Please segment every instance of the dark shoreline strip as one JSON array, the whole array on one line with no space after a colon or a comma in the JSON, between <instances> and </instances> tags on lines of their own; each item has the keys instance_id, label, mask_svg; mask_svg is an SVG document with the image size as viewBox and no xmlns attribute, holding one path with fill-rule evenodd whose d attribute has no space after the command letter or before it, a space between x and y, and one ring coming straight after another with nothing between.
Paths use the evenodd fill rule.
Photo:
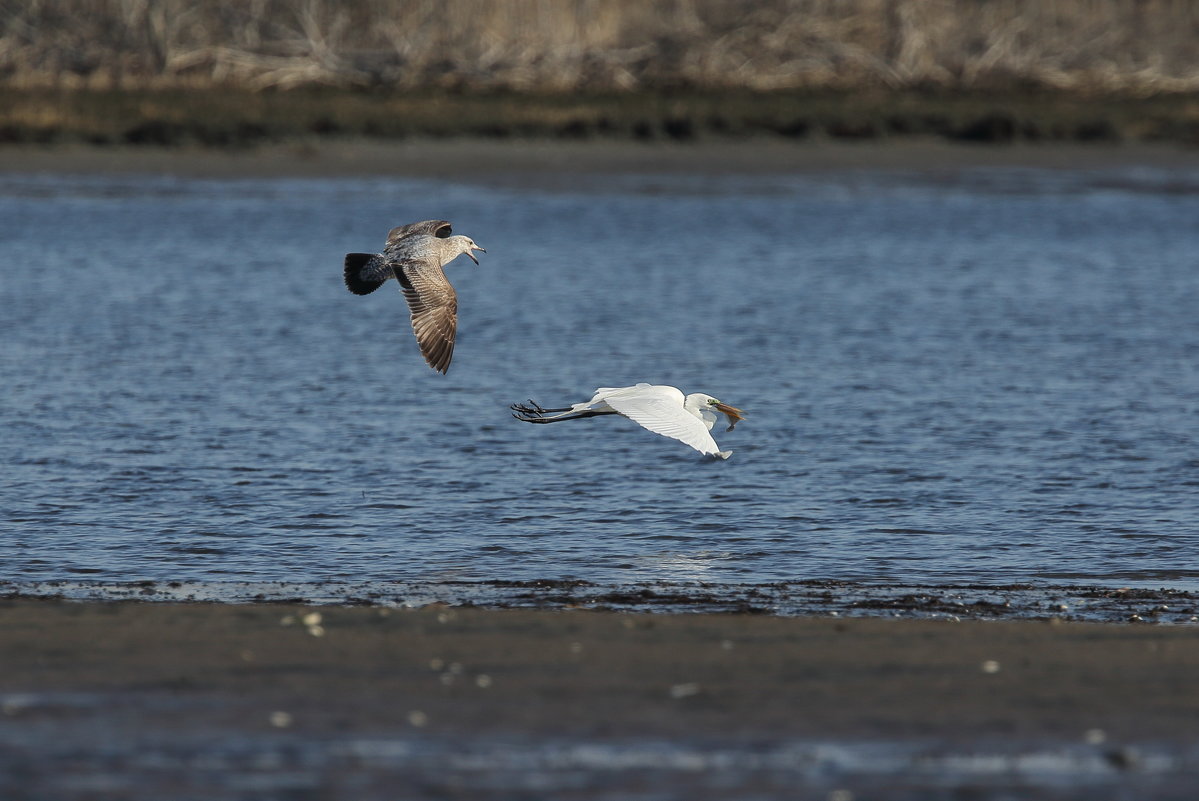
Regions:
<instances>
[{"instance_id":1,"label":"dark shoreline strip","mask_svg":"<svg viewBox=\"0 0 1199 801\"><path fill-rule=\"evenodd\" d=\"M359 138L382 141L456 137L484 140L528 139L663 142L731 141L764 136L784 141L826 140L854 142L922 138L968 143L1062 142L1081 143L1162 142L1199 145L1199 127L1193 94L1164 94L1145 97L1046 91L955 92L947 91L780 92L654 91L626 94L405 93L320 89L257 92L235 89L85 90L0 88L0 145L82 143L106 146L239 148L297 140L330 141Z\"/></svg>"},{"instance_id":2,"label":"dark shoreline strip","mask_svg":"<svg viewBox=\"0 0 1199 801\"><path fill-rule=\"evenodd\" d=\"M1034 620L1060 622L1113 622L1199 625L1199 594L1182 590L1062 585L951 585L911 586L815 580L758 584L651 582L612 585L578 581L545 580L541 581L377 582L211 582L147 581L125 582L81 581L0 582L0 597L12 600L42 599L79 601L214 602L233 604L293 603L390 608L417 608L435 605L495 609L582 609L643 613L730 614L789 617L897 618L936 620Z\"/></svg>"}]
</instances>

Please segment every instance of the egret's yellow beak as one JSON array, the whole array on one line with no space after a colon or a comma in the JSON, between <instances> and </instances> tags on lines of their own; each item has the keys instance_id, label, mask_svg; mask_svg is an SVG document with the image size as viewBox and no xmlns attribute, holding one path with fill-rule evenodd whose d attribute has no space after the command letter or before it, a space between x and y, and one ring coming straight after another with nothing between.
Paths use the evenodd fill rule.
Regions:
<instances>
[{"instance_id":1,"label":"egret's yellow beak","mask_svg":"<svg viewBox=\"0 0 1199 801\"><path fill-rule=\"evenodd\" d=\"M734 429L735 425L745 417L741 409L719 402L715 402L714 408L723 413L728 417L730 424L726 431L730 431Z\"/></svg>"}]
</instances>

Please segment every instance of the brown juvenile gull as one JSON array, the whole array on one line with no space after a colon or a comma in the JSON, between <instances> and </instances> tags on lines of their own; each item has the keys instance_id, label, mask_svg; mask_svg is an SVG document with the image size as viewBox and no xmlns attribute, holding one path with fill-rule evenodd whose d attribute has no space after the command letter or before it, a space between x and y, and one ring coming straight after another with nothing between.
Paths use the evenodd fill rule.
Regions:
<instances>
[{"instance_id":1,"label":"brown juvenile gull","mask_svg":"<svg viewBox=\"0 0 1199 801\"><path fill-rule=\"evenodd\" d=\"M397 279L411 312L411 323L422 354L430 367L443 374L447 372L453 353L457 319L456 293L444 274L443 267L460 255L465 254L478 265L473 251L487 252L467 236L453 235L450 223L442 220L427 220L393 228L389 233L384 251L378 254L350 253L345 256L344 277L347 288L355 294L364 295L371 293L393 277Z\"/></svg>"}]
</instances>

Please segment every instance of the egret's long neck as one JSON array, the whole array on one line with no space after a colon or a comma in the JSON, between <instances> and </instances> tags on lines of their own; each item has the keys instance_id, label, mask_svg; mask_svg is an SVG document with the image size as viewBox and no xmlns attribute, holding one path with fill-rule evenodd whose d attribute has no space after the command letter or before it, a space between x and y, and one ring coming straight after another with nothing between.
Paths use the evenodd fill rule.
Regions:
<instances>
[{"instance_id":1,"label":"egret's long neck","mask_svg":"<svg viewBox=\"0 0 1199 801\"><path fill-rule=\"evenodd\" d=\"M717 420L716 414L711 410L706 401L706 396L699 394L692 394L685 397L683 406L685 410L699 419L711 430L715 424Z\"/></svg>"}]
</instances>

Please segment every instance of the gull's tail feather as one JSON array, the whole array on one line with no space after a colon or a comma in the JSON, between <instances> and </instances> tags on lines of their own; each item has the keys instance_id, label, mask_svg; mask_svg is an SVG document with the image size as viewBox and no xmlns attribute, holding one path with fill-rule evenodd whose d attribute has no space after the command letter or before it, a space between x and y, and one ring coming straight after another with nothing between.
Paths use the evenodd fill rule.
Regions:
<instances>
[{"instance_id":1,"label":"gull's tail feather","mask_svg":"<svg viewBox=\"0 0 1199 801\"><path fill-rule=\"evenodd\" d=\"M364 277L363 274L367 272L366 268L371 265L372 261L378 259L378 254L362 253L350 253L345 255L344 278L347 288L353 293L359 295L369 294L382 286L385 280Z\"/></svg>"}]
</instances>

